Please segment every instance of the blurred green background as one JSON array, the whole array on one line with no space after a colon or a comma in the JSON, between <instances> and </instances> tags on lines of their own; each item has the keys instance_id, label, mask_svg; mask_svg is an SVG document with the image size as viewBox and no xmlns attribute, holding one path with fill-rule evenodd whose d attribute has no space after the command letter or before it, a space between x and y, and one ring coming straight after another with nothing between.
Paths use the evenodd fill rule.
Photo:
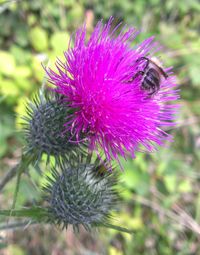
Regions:
<instances>
[{"instance_id":1,"label":"blurred green background","mask_svg":"<svg viewBox=\"0 0 200 255\"><path fill-rule=\"evenodd\" d=\"M44 255L48 254L87 255L107 254L112 255L175 255L200 255L200 173L199 169L200 155L200 13L200 0L146 0L101 0L85 1L62 0L0 1L0 177L18 161L21 154L22 142L20 134L19 115L24 113L24 102L40 88L44 77L44 72L41 61L53 66L56 56L60 56L67 47L70 36L85 20L90 33L97 21L102 18L106 21L112 15L118 21L122 21L141 30L141 34L136 41L140 41L153 34L163 46L162 53L158 54L167 66L173 66L181 91L181 98L180 102L182 106L179 118L178 128L168 131L175 136L174 143L168 148L162 148L152 155L137 153L137 159L124 161L125 170L121 175L124 184L118 189L125 190L121 193L122 203L117 219L120 225L132 228L135 232L134 237L109 230L102 230L94 235L82 232L77 239L70 230L66 232L47 226L37 226L13 231L9 230L0 232L0 254L7 255ZM22 205L29 205L38 200L39 193L33 182L26 175L21 182L19 202ZM12 181L0 196L1 209L10 207L12 200L15 181ZM35 172L31 171L34 180L38 183L38 179Z\"/></svg>"}]
</instances>

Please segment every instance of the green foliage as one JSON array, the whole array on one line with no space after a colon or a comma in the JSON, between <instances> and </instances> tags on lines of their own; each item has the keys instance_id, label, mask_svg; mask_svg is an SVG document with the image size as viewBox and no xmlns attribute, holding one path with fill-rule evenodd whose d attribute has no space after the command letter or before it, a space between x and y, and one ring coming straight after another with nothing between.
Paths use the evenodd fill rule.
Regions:
<instances>
[{"instance_id":1,"label":"green foliage","mask_svg":"<svg viewBox=\"0 0 200 255\"><path fill-rule=\"evenodd\" d=\"M38 52L42 52L48 49L48 37L46 31L40 27L35 27L30 30L29 35L30 43L34 49Z\"/></svg>"},{"instance_id":2,"label":"green foliage","mask_svg":"<svg viewBox=\"0 0 200 255\"><path fill-rule=\"evenodd\" d=\"M101 254L118 255L124 254L165 255L179 255L200 254L200 250L198 241L200 216L200 201L199 190L200 178L199 173L200 151L200 129L199 125L200 107L200 74L199 70L200 62L200 36L199 32L200 16L200 5L199 0L182 1L170 0L132 0L103 0L77 1L67 0L19 1L0 1L0 23L3 27L0 31L0 141L1 176L6 171L19 154L19 149L22 145L19 133L14 132L16 119L18 123L20 119L15 117L16 113L23 115L25 110L24 101L28 98L40 87L44 77L44 72L41 62L50 64L67 49L70 35L84 20L88 10L92 11L94 22L88 25L93 26L99 18L108 19L111 15L117 18L116 22L122 20L130 26L134 26L144 32L136 39L136 43L154 33L163 46L162 53L158 53L165 65L174 66L174 70L181 88L181 101L182 107L179 119L179 127L171 132L175 137L175 142L165 149L160 148L156 153L149 155L138 153L136 159L124 162L125 169L121 176L123 183L119 188L123 200L118 217L120 223L135 230L133 238L124 234L119 235L113 230L108 230L106 237L96 238L92 243L100 243L99 247L105 247L105 252L101 252L101 248L96 248ZM32 168L29 174L35 178L24 176L21 183L18 201L21 206L25 206L35 201L40 201L40 193L33 190L43 178ZM24 254L22 240L27 243L24 247L28 254L31 254L28 241L24 241L31 233L25 231L18 244L4 248L8 254ZM6 208L11 205L15 185L13 181L5 190L1 199L1 209ZM34 249L33 254L46 254L42 252ZM52 231L47 231L44 236L53 235ZM61 240L57 238L56 242L61 246ZM50 255L51 251L49 247L46 253ZM66 247L59 253L64 254ZM49 240L48 248L53 241ZM46 244L38 243L39 247ZM0 247L4 246L4 241ZM34 179L33 184L30 180Z\"/></svg>"},{"instance_id":3,"label":"green foliage","mask_svg":"<svg viewBox=\"0 0 200 255\"><path fill-rule=\"evenodd\" d=\"M60 54L66 50L67 49L70 38L69 34L66 32L55 32L51 37L50 43L52 48L55 52L56 54Z\"/></svg>"},{"instance_id":4,"label":"green foliage","mask_svg":"<svg viewBox=\"0 0 200 255\"><path fill-rule=\"evenodd\" d=\"M0 147L0 158L5 155L9 148L8 149L9 145L7 142L7 140L11 137L12 137L14 130L14 122L12 118L12 117L7 114L3 113L0 108L0 141L1 146Z\"/></svg>"}]
</instances>

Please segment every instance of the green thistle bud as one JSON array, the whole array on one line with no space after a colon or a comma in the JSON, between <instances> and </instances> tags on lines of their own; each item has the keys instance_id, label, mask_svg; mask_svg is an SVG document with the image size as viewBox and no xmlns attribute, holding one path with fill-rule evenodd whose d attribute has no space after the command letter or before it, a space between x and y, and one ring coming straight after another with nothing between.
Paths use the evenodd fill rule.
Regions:
<instances>
[{"instance_id":1,"label":"green thistle bud","mask_svg":"<svg viewBox=\"0 0 200 255\"><path fill-rule=\"evenodd\" d=\"M116 174L110 174L108 165L100 163L97 159L94 164L90 163L80 163L75 166L62 165L60 174L54 167L52 173L52 177L48 179L48 184L44 187L45 199L49 205L47 206L48 212L48 222L60 225L64 228L69 224L73 226L74 230L79 230L79 226L82 225L89 231L92 227L105 226L109 221L111 209L115 208L118 197L115 188L117 180ZM107 171L99 175L98 169L101 169L105 167Z\"/></svg>"},{"instance_id":2,"label":"green thistle bud","mask_svg":"<svg viewBox=\"0 0 200 255\"><path fill-rule=\"evenodd\" d=\"M76 159L77 155L83 153L83 143L82 146L72 141L71 142L72 138L71 134L65 132L65 128L66 116L70 116L69 108L66 103L62 100L60 96L55 94L46 92L47 93L40 92L39 96L36 96L33 101L28 104L27 109L27 116L23 118L26 122L24 126L25 136L27 144L26 149L27 152L36 156L37 160L40 160L43 153L47 154L47 163L50 156L54 156L57 163L61 163L62 160L70 161Z\"/></svg>"}]
</instances>

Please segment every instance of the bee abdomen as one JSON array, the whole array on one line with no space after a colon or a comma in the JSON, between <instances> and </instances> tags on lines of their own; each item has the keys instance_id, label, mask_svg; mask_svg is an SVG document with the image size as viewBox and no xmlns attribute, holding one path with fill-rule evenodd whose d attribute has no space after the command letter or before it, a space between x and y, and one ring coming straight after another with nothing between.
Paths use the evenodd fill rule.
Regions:
<instances>
[{"instance_id":1,"label":"bee abdomen","mask_svg":"<svg viewBox=\"0 0 200 255\"><path fill-rule=\"evenodd\" d=\"M147 91L149 95L153 94L157 91L159 90L160 86L160 78L159 74L155 69L151 68L150 68L146 74L143 80L142 85L142 89Z\"/></svg>"}]
</instances>

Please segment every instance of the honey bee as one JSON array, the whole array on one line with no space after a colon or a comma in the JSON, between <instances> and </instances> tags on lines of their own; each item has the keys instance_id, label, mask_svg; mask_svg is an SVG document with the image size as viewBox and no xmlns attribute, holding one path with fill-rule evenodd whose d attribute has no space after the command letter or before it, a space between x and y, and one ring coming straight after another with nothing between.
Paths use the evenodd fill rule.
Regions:
<instances>
[{"instance_id":1,"label":"honey bee","mask_svg":"<svg viewBox=\"0 0 200 255\"><path fill-rule=\"evenodd\" d=\"M131 82L137 77L140 75L143 77L141 81L141 90L145 91L147 94L150 97L154 95L159 91L162 77L163 77L166 79L168 76L166 72L156 63L158 61L145 57L141 57L135 61L138 62L138 63L144 61L146 62L144 67L143 71L139 71L128 81Z\"/></svg>"}]
</instances>

